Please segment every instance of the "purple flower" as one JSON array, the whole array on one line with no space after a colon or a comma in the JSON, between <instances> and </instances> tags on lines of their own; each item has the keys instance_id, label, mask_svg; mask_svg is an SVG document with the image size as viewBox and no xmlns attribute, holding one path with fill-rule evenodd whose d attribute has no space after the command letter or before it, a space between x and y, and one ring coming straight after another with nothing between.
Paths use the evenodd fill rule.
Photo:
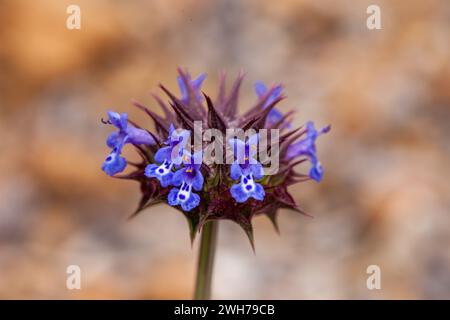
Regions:
<instances>
[{"instance_id":1,"label":"purple flower","mask_svg":"<svg viewBox=\"0 0 450 320\"><path fill-rule=\"evenodd\" d=\"M159 149L155 154L154 159L156 163L149 164L145 169L145 176L152 178L156 178L159 180L162 187L167 187L172 184L172 180L173 174L172 169L174 165L180 165L182 161L183 150L190 137L190 132L187 130L176 131L173 125L171 125L169 131L169 136L165 143L167 146Z\"/></svg>"},{"instance_id":2,"label":"purple flower","mask_svg":"<svg viewBox=\"0 0 450 320\"><path fill-rule=\"evenodd\" d=\"M119 131L111 133L107 139L107 146L111 148L111 152L105 160L102 166L102 170L106 173L111 176L124 170L127 164L125 158L121 156L123 146L127 143L138 145L153 145L155 142L152 136L147 131L137 128L128 122L128 117L126 113L119 114L119 113L108 111L108 116L109 118L105 123L113 125L119 129Z\"/></svg>"},{"instance_id":3,"label":"purple flower","mask_svg":"<svg viewBox=\"0 0 450 320\"><path fill-rule=\"evenodd\" d=\"M117 147L113 149L113 150L107 157L102 165L102 170L107 174L111 176L115 175L114 174L122 172L125 168L127 164L126 159L120 155L119 149Z\"/></svg>"},{"instance_id":4,"label":"purple flower","mask_svg":"<svg viewBox=\"0 0 450 320\"><path fill-rule=\"evenodd\" d=\"M289 160L295 157L304 156L308 158L311 163L311 167L309 172L309 176L316 181L320 182L323 176L323 169L317 157L315 142L318 136L325 133L329 131L331 127L327 126L318 131L315 128L313 122L309 121L306 126L306 132L307 136L303 139L293 144L288 148L286 157L288 161Z\"/></svg>"},{"instance_id":5,"label":"purple flower","mask_svg":"<svg viewBox=\"0 0 450 320\"><path fill-rule=\"evenodd\" d=\"M108 137L107 144L112 149L101 168L110 176L124 170L128 163L121 154L123 146L128 143L133 145L141 158L140 162L133 162L134 171L119 177L139 182L141 197L135 214L157 203L167 203L183 213L188 221L192 241L204 224L214 220L229 219L240 225L252 243L253 239L252 218L259 215L266 215L275 226L279 209L284 208L303 213L288 190L289 186L305 181L305 175L296 172L295 166L306 159L310 161L309 176L319 182L324 174L317 156L315 143L318 136L329 131L329 126L317 131L312 122L308 122L304 133L291 130L290 113L284 114L274 107L281 99L283 89L281 85L269 89L261 82L254 83L259 102L245 112L239 113L239 98L243 75L239 75L227 91L225 74L221 74L217 99L212 99L200 90L206 77L204 73L194 79L179 67L178 85L181 93L179 97L164 86L159 85L169 101L154 94L156 102L162 109L161 115L139 103L133 104L153 119L155 130L153 134L139 128L128 121L126 114L108 112L108 123L119 129ZM230 139L224 143L223 138L215 140L214 154L228 153L230 145L234 155L231 163L202 162L202 151L192 153L191 135L197 138L205 152L209 151L209 144L202 135L207 130L227 134L229 129L239 129L257 131L262 129L288 129L279 136L278 145L270 145L267 154L270 158L271 167L279 171L266 171L257 156L258 146L265 145L257 133L242 139ZM201 133L196 132L197 122L201 122ZM280 162L272 167L272 160ZM270 137L276 137L269 131Z\"/></svg>"},{"instance_id":6,"label":"purple flower","mask_svg":"<svg viewBox=\"0 0 450 320\"><path fill-rule=\"evenodd\" d=\"M235 138L228 141L234 152L235 160L231 166L230 171L230 175L233 180L240 180L239 184L234 184L230 189L232 197L239 203L246 202L250 197L262 201L265 195L264 189L260 183L256 183L255 181L263 178L264 174L262 165L255 159L258 141L258 133L248 138L247 142Z\"/></svg>"},{"instance_id":7,"label":"purple flower","mask_svg":"<svg viewBox=\"0 0 450 320\"><path fill-rule=\"evenodd\" d=\"M178 186L181 188L173 188L168 195L168 201L169 205L174 206L180 205L184 211L189 211L198 206L200 202L200 198L198 194L192 192L192 190L199 191L203 189L204 178L200 170L200 168L202 161L202 152L196 152L193 156L186 151L183 157L184 167L178 170L173 176L172 182L174 186Z\"/></svg>"}]
</instances>

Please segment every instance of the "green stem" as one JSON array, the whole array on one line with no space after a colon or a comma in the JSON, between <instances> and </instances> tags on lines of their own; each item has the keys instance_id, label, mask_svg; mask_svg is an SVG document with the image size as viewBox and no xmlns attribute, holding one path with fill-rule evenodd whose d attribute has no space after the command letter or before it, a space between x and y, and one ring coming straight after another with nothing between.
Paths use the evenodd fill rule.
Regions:
<instances>
[{"instance_id":1,"label":"green stem","mask_svg":"<svg viewBox=\"0 0 450 320\"><path fill-rule=\"evenodd\" d=\"M198 262L196 284L194 299L199 300L205 300L210 299L211 295L211 285L213 269L217 238L218 226L218 221L210 221L203 226L201 238L200 249L198 258Z\"/></svg>"}]
</instances>

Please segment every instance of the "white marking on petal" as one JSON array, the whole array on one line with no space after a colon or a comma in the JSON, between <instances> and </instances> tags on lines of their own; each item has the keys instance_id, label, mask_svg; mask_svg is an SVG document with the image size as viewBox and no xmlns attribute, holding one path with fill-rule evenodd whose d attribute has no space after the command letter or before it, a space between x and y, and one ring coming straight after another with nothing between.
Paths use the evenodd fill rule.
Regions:
<instances>
[{"instance_id":1,"label":"white marking on petal","mask_svg":"<svg viewBox=\"0 0 450 320\"><path fill-rule=\"evenodd\" d=\"M182 203L187 201L189 198L191 194L192 189L192 185L187 183L183 182L181 186L177 195L178 201Z\"/></svg>"},{"instance_id":2,"label":"white marking on petal","mask_svg":"<svg viewBox=\"0 0 450 320\"><path fill-rule=\"evenodd\" d=\"M241 182L243 191L247 194L250 193L254 192L255 188L255 184L252 173L247 175L248 176L242 175L241 178Z\"/></svg>"},{"instance_id":3,"label":"white marking on petal","mask_svg":"<svg viewBox=\"0 0 450 320\"><path fill-rule=\"evenodd\" d=\"M155 174L157 174L159 176L163 176L171 172L171 171L173 164L174 163L168 162L165 160L157 169L156 167Z\"/></svg>"}]
</instances>

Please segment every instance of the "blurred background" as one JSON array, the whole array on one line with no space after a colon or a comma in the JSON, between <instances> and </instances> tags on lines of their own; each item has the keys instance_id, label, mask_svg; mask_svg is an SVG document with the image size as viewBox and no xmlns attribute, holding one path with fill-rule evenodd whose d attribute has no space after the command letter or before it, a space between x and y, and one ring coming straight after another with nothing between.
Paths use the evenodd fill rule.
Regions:
<instances>
[{"instance_id":1,"label":"blurred background","mask_svg":"<svg viewBox=\"0 0 450 320\"><path fill-rule=\"evenodd\" d=\"M129 105L133 97L159 111L150 96L160 81L177 93L176 67L187 67L192 74L208 73L204 91L215 97L219 71L227 71L230 82L242 68L247 74L239 101L243 111L255 101L253 81L283 82L288 98L282 102L280 110L297 109L296 126L313 119L319 127L331 123L332 131L318 141L318 153L325 170L324 182L299 184L291 190L298 203L315 217L311 219L286 210L279 214L280 237L265 217L255 218L256 255L238 225L221 221L213 293L215 299L389 299L450 298L450 143L450 5L446 0L412 1L285 0L281 1L195 0L109 1L1 0L0 13L0 298L66 299L133 298L164 299L192 298L198 241L191 247L185 218L168 206L153 207L127 222L140 196L137 183L111 179L99 169L108 152L104 141L112 129L99 123L108 108L127 113L139 124L151 128L151 121ZM66 268L73 263L81 267L81 290L66 290ZM66 7L73 3L81 7L81 30L66 29ZM368 30L366 7L374 3L381 7L382 30ZM378 265L381 269L381 290L367 290L367 266ZM135 157L132 148L126 147L127 157Z\"/></svg>"}]
</instances>

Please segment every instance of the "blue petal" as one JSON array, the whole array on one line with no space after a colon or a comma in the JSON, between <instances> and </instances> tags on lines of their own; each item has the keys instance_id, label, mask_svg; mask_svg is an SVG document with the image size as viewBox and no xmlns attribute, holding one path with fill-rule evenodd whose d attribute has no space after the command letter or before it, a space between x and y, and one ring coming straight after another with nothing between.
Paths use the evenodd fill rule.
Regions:
<instances>
[{"instance_id":1,"label":"blue petal","mask_svg":"<svg viewBox=\"0 0 450 320\"><path fill-rule=\"evenodd\" d=\"M155 144L155 141L151 135L145 130L137 128L129 124L126 130L126 133L128 137L129 142L134 144L141 145L139 144L151 145Z\"/></svg>"},{"instance_id":2,"label":"blue petal","mask_svg":"<svg viewBox=\"0 0 450 320\"><path fill-rule=\"evenodd\" d=\"M263 200L265 196L265 192L264 189L261 184L257 183L255 183L255 188L251 195L254 199L262 201Z\"/></svg>"},{"instance_id":3,"label":"blue petal","mask_svg":"<svg viewBox=\"0 0 450 320\"><path fill-rule=\"evenodd\" d=\"M323 174L323 169L320 163L320 162L317 161L311 168L309 174L310 177L316 181L319 182L322 180Z\"/></svg>"},{"instance_id":4,"label":"blue petal","mask_svg":"<svg viewBox=\"0 0 450 320\"><path fill-rule=\"evenodd\" d=\"M154 157L155 162L159 163L163 163L165 161L170 161L171 155L171 148L169 147L161 147L156 153Z\"/></svg>"},{"instance_id":5,"label":"blue petal","mask_svg":"<svg viewBox=\"0 0 450 320\"><path fill-rule=\"evenodd\" d=\"M323 174L323 170L321 165L317 157L315 144L315 140L322 134L326 133L330 130L330 126L326 126L318 131L315 128L313 123L309 121L306 126L307 134L306 138L295 143L291 145L288 149L286 156L287 160L300 156L304 156L308 158L311 163L311 168L309 174L311 178L318 182L322 181Z\"/></svg>"},{"instance_id":6,"label":"blue petal","mask_svg":"<svg viewBox=\"0 0 450 320\"><path fill-rule=\"evenodd\" d=\"M172 188L169 193L168 196L168 203L169 205L174 206L178 205L178 195L179 189L175 188Z\"/></svg>"},{"instance_id":7,"label":"blue petal","mask_svg":"<svg viewBox=\"0 0 450 320\"><path fill-rule=\"evenodd\" d=\"M162 187L167 187L172 184L173 174L174 173L170 172L164 175L159 176L158 179L159 180Z\"/></svg>"},{"instance_id":8,"label":"blue petal","mask_svg":"<svg viewBox=\"0 0 450 320\"><path fill-rule=\"evenodd\" d=\"M202 190L204 181L204 179L202 175L200 170L196 170L195 176L194 177L192 181L192 186L194 189L194 190L198 191Z\"/></svg>"},{"instance_id":9,"label":"blue petal","mask_svg":"<svg viewBox=\"0 0 450 320\"><path fill-rule=\"evenodd\" d=\"M123 171L126 167L127 163L125 158L120 156L120 154L116 152L113 152L108 155L102 166L102 170L107 174L111 176L112 176Z\"/></svg>"},{"instance_id":10,"label":"blue petal","mask_svg":"<svg viewBox=\"0 0 450 320\"><path fill-rule=\"evenodd\" d=\"M267 91L267 87L262 82L258 81L254 84L255 91L258 97L261 98L262 98Z\"/></svg>"},{"instance_id":11,"label":"blue petal","mask_svg":"<svg viewBox=\"0 0 450 320\"><path fill-rule=\"evenodd\" d=\"M288 149L286 155L288 159L299 156L304 155L315 158L316 154L315 141L319 135L326 133L330 130L330 126L325 127L318 131L315 128L313 122L308 122L306 126L307 135L304 139L297 142L291 145Z\"/></svg>"},{"instance_id":12,"label":"blue petal","mask_svg":"<svg viewBox=\"0 0 450 320\"><path fill-rule=\"evenodd\" d=\"M230 174L231 179L236 180L240 178L242 174L242 171L240 166L236 161L231 165Z\"/></svg>"},{"instance_id":13,"label":"blue petal","mask_svg":"<svg viewBox=\"0 0 450 320\"><path fill-rule=\"evenodd\" d=\"M244 191L241 184L234 184L230 189L231 194L232 196L238 203L242 203L248 200L249 196L249 194L245 192Z\"/></svg>"},{"instance_id":14,"label":"blue petal","mask_svg":"<svg viewBox=\"0 0 450 320\"><path fill-rule=\"evenodd\" d=\"M263 178L264 176L264 171L262 166L261 163L257 162L256 164L250 165L251 174L252 173L254 178L258 180Z\"/></svg>"},{"instance_id":15,"label":"blue petal","mask_svg":"<svg viewBox=\"0 0 450 320\"><path fill-rule=\"evenodd\" d=\"M184 168L180 169L173 174L172 180L172 184L176 186L180 186L183 183L184 179L184 173L186 169L187 168Z\"/></svg>"},{"instance_id":16,"label":"blue petal","mask_svg":"<svg viewBox=\"0 0 450 320\"><path fill-rule=\"evenodd\" d=\"M160 174L158 171L159 166L155 164L149 164L145 169L145 176L149 177L150 178L156 178L159 180L162 187L166 187L172 184L173 173L171 171L167 172L164 174Z\"/></svg>"},{"instance_id":17,"label":"blue petal","mask_svg":"<svg viewBox=\"0 0 450 320\"><path fill-rule=\"evenodd\" d=\"M108 111L109 122L113 125L121 130L121 131L125 131L127 127L128 119L128 117L126 113L119 114L119 113L111 111Z\"/></svg>"},{"instance_id":18,"label":"blue petal","mask_svg":"<svg viewBox=\"0 0 450 320\"><path fill-rule=\"evenodd\" d=\"M111 148L117 147L115 146L120 143L123 138L118 132L112 132L108 137L106 142L108 147Z\"/></svg>"},{"instance_id":19,"label":"blue petal","mask_svg":"<svg viewBox=\"0 0 450 320\"><path fill-rule=\"evenodd\" d=\"M194 193L191 193L189 198L184 202L181 202L181 206L184 211L189 211L198 206L200 202L200 196Z\"/></svg>"},{"instance_id":20,"label":"blue petal","mask_svg":"<svg viewBox=\"0 0 450 320\"><path fill-rule=\"evenodd\" d=\"M120 125L120 114L116 112L112 111L108 111L107 114L108 114L109 122L113 125L117 127L121 126Z\"/></svg>"},{"instance_id":21,"label":"blue petal","mask_svg":"<svg viewBox=\"0 0 450 320\"><path fill-rule=\"evenodd\" d=\"M159 166L155 164L149 164L145 169L145 176L150 177L156 177L156 170Z\"/></svg>"}]
</instances>

